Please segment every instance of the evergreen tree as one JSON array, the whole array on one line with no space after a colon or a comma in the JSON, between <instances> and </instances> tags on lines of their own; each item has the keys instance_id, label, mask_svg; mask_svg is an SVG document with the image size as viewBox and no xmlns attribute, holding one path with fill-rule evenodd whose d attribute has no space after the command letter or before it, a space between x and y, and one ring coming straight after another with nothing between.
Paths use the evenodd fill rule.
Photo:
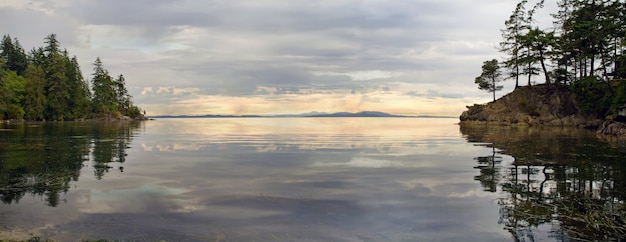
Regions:
<instances>
[{"instance_id":1,"label":"evergreen tree","mask_svg":"<svg viewBox=\"0 0 626 242\"><path fill-rule=\"evenodd\" d=\"M117 104L116 93L114 88L115 84L112 78L109 74L108 71L104 69L103 65L99 57L98 57L94 63L94 72L92 75L92 82L93 96L92 101L93 109L96 113L109 115L116 111L117 111Z\"/></svg>"},{"instance_id":2,"label":"evergreen tree","mask_svg":"<svg viewBox=\"0 0 626 242\"><path fill-rule=\"evenodd\" d=\"M19 75L23 75L27 65L27 60L26 55L18 40L16 39L12 40L9 35L4 35L0 44L0 56L6 60L5 64L8 70L14 71Z\"/></svg>"},{"instance_id":3,"label":"evergreen tree","mask_svg":"<svg viewBox=\"0 0 626 242\"><path fill-rule=\"evenodd\" d=\"M117 79L115 80L114 87L115 88L117 105L121 112L125 115L127 115L129 109L132 104L131 101L132 97L128 92L125 85L125 79L123 75L119 75Z\"/></svg>"},{"instance_id":4,"label":"evergreen tree","mask_svg":"<svg viewBox=\"0 0 626 242\"><path fill-rule=\"evenodd\" d=\"M522 0L505 23L506 29L502 31L503 41L500 46L500 51L508 55L504 60L504 67L508 68L511 73L510 77L518 77L522 75L528 75L528 82L530 86L533 75L539 75L541 71L545 77L545 84L559 83L568 85L576 95L580 111L585 114L599 117L615 112L626 100L623 96L626 77L626 57L624 53L626 46L626 5L623 1L615 0L561 0L556 3L559 7L558 12L551 14L554 19L555 30L547 31L534 26L533 17L539 8L543 8L543 0L538 1L531 10L525 11L524 6L528 4L528 0ZM490 90L487 81L478 77L476 81L482 89Z\"/></svg>"},{"instance_id":5,"label":"evergreen tree","mask_svg":"<svg viewBox=\"0 0 626 242\"><path fill-rule=\"evenodd\" d=\"M475 82L479 87L479 89L488 91L493 93L493 99L495 102L495 91L500 90L504 87L496 84L502 80L500 68L497 59L492 59L494 60L484 61L482 68L482 72L480 76L476 77Z\"/></svg>"},{"instance_id":6,"label":"evergreen tree","mask_svg":"<svg viewBox=\"0 0 626 242\"><path fill-rule=\"evenodd\" d=\"M519 87L519 76L521 75L520 70L522 64L521 59L522 39L523 33L528 30L529 26L527 21L525 7L527 0L523 0L517 4L515 9L509 19L505 23L506 29L501 30L504 40L500 44L500 51L510 56L504 61L504 67L509 68L509 78L515 78L515 88Z\"/></svg>"},{"instance_id":7,"label":"evergreen tree","mask_svg":"<svg viewBox=\"0 0 626 242\"><path fill-rule=\"evenodd\" d=\"M604 37L606 28L602 26L605 22L599 19L605 7L602 2L592 1L576 1L572 4L574 8L570 16L563 25L564 31L562 37L566 44L562 46L562 52L569 53L573 63L577 63L576 68L580 77L595 75L596 61L599 56L608 45L608 41Z\"/></svg>"},{"instance_id":8,"label":"evergreen tree","mask_svg":"<svg viewBox=\"0 0 626 242\"><path fill-rule=\"evenodd\" d=\"M48 45L44 48L46 54L46 63L45 67L46 79L46 90L47 100L46 119L57 120L63 120L67 117L71 116L68 108L70 96L68 84L68 79L66 75L66 61L63 55L59 51L59 43L56 39L56 35L52 34L45 38Z\"/></svg>"},{"instance_id":9,"label":"evergreen tree","mask_svg":"<svg viewBox=\"0 0 626 242\"><path fill-rule=\"evenodd\" d=\"M553 51L557 43L556 39L553 32L549 32L547 33L535 27L529 31L523 38L528 46L528 61L530 65L534 65L537 62L539 62L544 74L545 80L545 84L551 85L550 74L547 68L546 60L548 60L552 57L554 53Z\"/></svg>"},{"instance_id":10,"label":"evergreen tree","mask_svg":"<svg viewBox=\"0 0 626 242\"><path fill-rule=\"evenodd\" d=\"M68 81L68 85L70 96L69 103L71 118L75 119L80 118L85 118L90 112L90 94L88 86L86 82L85 82L76 57L69 59L67 52L65 52L64 55L66 62L66 76Z\"/></svg>"},{"instance_id":11,"label":"evergreen tree","mask_svg":"<svg viewBox=\"0 0 626 242\"><path fill-rule=\"evenodd\" d=\"M43 68L46 64L46 55L44 49L41 47L37 47L39 48L33 48L30 52L28 58L30 63Z\"/></svg>"},{"instance_id":12,"label":"evergreen tree","mask_svg":"<svg viewBox=\"0 0 626 242\"><path fill-rule=\"evenodd\" d=\"M141 110L132 104L132 98L125 86L125 79L123 75L119 75L117 79L112 78L102 64L100 58L96 59L92 80L93 95L87 82L83 77L76 56L70 58L67 50L62 50L55 34L50 34L45 39L46 47L33 48L26 56L18 40L6 35L0 41L0 119L55 120L68 120L92 117L96 114L115 116L122 114L135 118L141 116Z\"/></svg>"},{"instance_id":13,"label":"evergreen tree","mask_svg":"<svg viewBox=\"0 0 626 242\"><path fill-rule=\"evenodd\" d=\"M25 113L24 118L27 120L45 120L44 112L46 105L46 99L44 91L45 87L45 75L44 71L41 66L31 64L26 68L25 78L26 76L25 91L24 103Z\"/></svg>"},{"instance_id":14,"label":"evergreen tree","mask_svg":"<svg viewBox=\"0 0 626 242\"><path fill-rule=\"evenodd\" d=\"M567 30L563 27L571 16L572 12L572 4L573 0L561 0L557 2L559 9L560 10L556 13L550 15L555 19L554 24L556 45L554 58L555 58L557 66L555 72L554 70L554 75L556 79L555 82L565 84L570 83L573 79L574 74L570 73L571 58L572 54L565 51L563 47L568 45L567 39L559 37L567 34Z\"/></svg>"}]
</instances>

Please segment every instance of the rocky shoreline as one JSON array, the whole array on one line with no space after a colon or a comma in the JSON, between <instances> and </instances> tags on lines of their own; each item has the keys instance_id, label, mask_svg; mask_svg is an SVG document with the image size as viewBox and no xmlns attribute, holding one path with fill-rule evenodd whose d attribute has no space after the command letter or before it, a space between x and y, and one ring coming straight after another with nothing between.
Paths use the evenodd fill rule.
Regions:
<instances>
[{"instance_id":1,"label":"rocky shoreline","mask_svg":"<svg viewBox=\"0 0 626 242\"><path fill-rule=\"evenodd\" d=\"M132 118L128 116L121 115L116 117L110 116L105 116L93 118L86 119L82 118L78 119L68 121L70 122L75 121L79 122L92 121L140 121L153 120L142 115L135 118ZM21 120L15 119L11 119L7 120L0 120L0 123L5 123L28 122L55 122L53 121L48 121L44 120L40 121L31 121L20 119Z\"/></svg>"},{"instance_id":2,"label":"rocky shoreline","mask_svg":"<svg viewBox=\"0 0 626 242\"><path fill-rule=\"evenodd\" d=\"M482 124L486 123L495 125L518 126L540 126L575 127L590 129L597 129L599 134L604 135L622 136L626 137L626 123L610 120L606 120L585 116L580 113L577 107L574 95L567 87L557 86L538 85L530 87L519 87L512 92L492 102L485 104L476 104L472 106L467 106L467 110L462 113L459 118L461 125Z\"/></svg>"}]
</instances>

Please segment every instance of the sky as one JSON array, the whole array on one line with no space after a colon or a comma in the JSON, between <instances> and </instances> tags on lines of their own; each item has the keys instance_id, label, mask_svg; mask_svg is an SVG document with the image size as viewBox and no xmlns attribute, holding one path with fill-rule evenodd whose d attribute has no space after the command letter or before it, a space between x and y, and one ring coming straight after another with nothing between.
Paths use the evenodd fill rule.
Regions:
<instances>
[{"instance_id":1,"label":"sky","mask_svg":"<svg viewBox=\"0 0 626 242\"><path fill-rule=\"evenodd\" d=\"M504 23L517 4L518 0L315 0L22 0L1 0L0 5L0 33L17 38L26 50L45 45L44 38L52 33L56 34L61 46L77 57L86 80L90 80L95 60L98 56L113 77L123 74L134 102L150 115L253 114L267 115L318 112L340 112L379 111L402 115L431 115L458 116L469 104L490 102L492 94L478 89L473 79L480 74L483 61L504 57L497 49ZM512 90L514 81L506 81L504 90L495 94L500 96ZM542 11L547 15L552 5L548 4ZM546 18L538 24L551 24L550 19Z\"/></svg>"}]
</instances>

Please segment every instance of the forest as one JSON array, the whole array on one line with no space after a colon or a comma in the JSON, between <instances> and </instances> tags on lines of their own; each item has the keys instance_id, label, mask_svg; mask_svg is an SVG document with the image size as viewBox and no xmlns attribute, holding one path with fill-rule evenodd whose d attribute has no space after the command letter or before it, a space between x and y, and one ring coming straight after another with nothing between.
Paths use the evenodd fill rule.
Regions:
<instances>
[{"instance_id":1,"label":"forest","mask_svg":"<svg viewBox=\"0 0 626 242\"><path fill-rule=\"evenodd\" d=\"M66 49L61 49L60 44L55 34L51 34L45 37L45 47L34 48L27 54L17 38L12 38L8 34L3 36L0 45L0 120L58 121L69 120L78 120L100 118L114 118L124 115L133 118L141 118L141 109L133 104L132 97L126 88L125 79L121 74L115 78L110 75L99 58L95 60L90 84L85 80L75 55L71 57Z\"/></svg>"},{"instance_id":2,"label":"forest","mask_svg":"<svg viewBox=\"0 0 626 242\"><path fill-rule=\"evenodd\" d=\"M561 0L557 2L558 12L549 14L553 17L553 26L540 28L536 19L537 12L543 10L544 0L533 3L523 0L518 3L501 31L503 38L498 50L505 55L501 60L488 60L483 63L481 75L474 80L480 89L495 93L503 87L497 83L506 80L514 80L516 89L524 82L529 86L534 85L535 77L542 79L543 85L554 86L567 86L575 95L578 108L582 115L599 118L618 115L618 109L626 105L626 56L623 52L626 48L626 3L618 0Z\"/></svg>"}]
</instances>

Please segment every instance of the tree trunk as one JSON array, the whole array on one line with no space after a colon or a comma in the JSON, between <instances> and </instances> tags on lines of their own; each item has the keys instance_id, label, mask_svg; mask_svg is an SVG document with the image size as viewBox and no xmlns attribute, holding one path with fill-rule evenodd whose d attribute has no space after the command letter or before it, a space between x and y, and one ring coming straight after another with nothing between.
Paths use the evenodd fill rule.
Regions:
<instances>
[{"instance_id":1,"label":"tree trunk","mask_svg":"<svg viewBox=\"0 0 626 242\"><path fill-rule=\"evenodd\" d=\"M595 56L592 56L590 62L590 70L589 75L591 76L595 75L594 74L595 69L594 71Z\"/></svg>"},{"instance_id":2,"label":"tree trunk","mask_svg":"<svg viewBox=\"0 0 626 242\"><path fill-rule=\"evenodd\" d=\"M540 49L539 52L540 56L539 57L542 68L545 76L546 84L549 86L551 84L549 74L546 67L544 60L544 58L543 49Z\"/></svg>"},{"instance_id":3,"label":"tree trunk","mask_svg":"<svg viewBox=\"0 0 626 242\"><path fill-rule=\"evenodd\" d=\"M529 61L528 66L528 86L532 86L532 84L530 84L530 79L532 78L533 74L533 70L531 69L532 67L532 65Z\"/></svg>"},{"instance_id":4,"label":"tree trunk","mask_svg":"<svg viewBox=\"0 0 626 242\"><path fill-rule=\"evenodd\" d=\"M519 86L519 65L516 65L516 71L515 76L516 74L515 79L516 79L515 82L515 88L516 90Z\"/></svg>"},{"instance_id":5,"label":"tree trunk","mask_svg":"<svg viewBox=\"0 0 626 242\"><path fill-rule=\"evenodd\" d=\"M493 90L492 88L493 98L494 103L496 99L495 98L496 85L495 78L492 78L492 86Z\"/></svg>"}]
</instances>

